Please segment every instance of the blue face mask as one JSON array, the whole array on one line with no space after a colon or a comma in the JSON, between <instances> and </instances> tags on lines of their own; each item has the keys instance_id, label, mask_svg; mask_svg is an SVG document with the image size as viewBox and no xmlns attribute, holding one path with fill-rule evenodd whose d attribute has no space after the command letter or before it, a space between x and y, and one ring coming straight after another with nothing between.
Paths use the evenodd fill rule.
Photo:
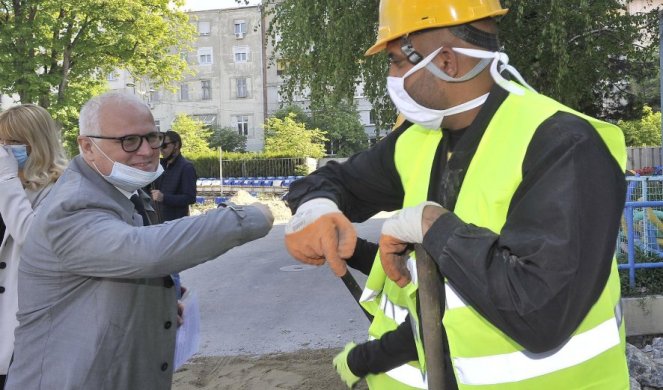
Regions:
<instances>
[{"instance_id":1,"label":"blue face mask","mask_svg":"<svg viewBox=\"0 0 663 390\"><path fill-rule=\"evenodd\" d=\"M27 149L26 145L5 145L5 148L12 153L17 161L19 169L22 169L27 161L28 157Z\"/></svg>"}]
</instances>

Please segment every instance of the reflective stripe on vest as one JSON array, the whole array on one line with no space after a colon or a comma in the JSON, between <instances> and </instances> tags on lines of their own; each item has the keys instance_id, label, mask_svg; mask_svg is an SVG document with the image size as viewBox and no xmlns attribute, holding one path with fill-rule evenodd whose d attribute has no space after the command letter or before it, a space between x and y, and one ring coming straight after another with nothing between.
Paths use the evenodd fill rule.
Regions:
<instances>
[{"instance_id":1,"label":"reflective stripe on vest","mask_svg":"<svg viewBox=\"0 0 663 390\"><path fill-rule=\"evenodd\" d=\"M620 336L615 319L609 319L598 326L586 332L575 335L560 348L551 353L534 354L523 351L505 354L482 357L468 358L454 358L453 360L460 382L469 385L485 385L515 382L543 375L574 366L590 359L620 344Z\"/></svg>"}]
</instances>

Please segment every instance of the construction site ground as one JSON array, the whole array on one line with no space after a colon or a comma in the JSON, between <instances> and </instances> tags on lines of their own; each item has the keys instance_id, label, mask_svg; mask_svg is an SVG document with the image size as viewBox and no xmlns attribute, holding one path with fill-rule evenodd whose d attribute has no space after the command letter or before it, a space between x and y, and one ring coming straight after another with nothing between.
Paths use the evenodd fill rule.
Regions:
<instances>
[{"instance_id":1,"label":"construction site ground","mask_svg":"<svg viewBox=\"0 0 663 390\"><path fill-rule=\"evenodd\" d=\"M181 275L183 285L195 292L201 310L200 351L174 374L173 390L217 389L248 390L289 389L348 389L337 376L332 366L332 359L348 341L362 342L366 340L368 321L340 279L334 276L327 266L315 267L299 263L288 254L283 243L284 223L291 214L278 198L262 198L261 202L269 203L276 220L275 226L266 237L231 250L217 259L185 271ZM377 241L382 223L389 214L381 214L361 224L356 224L359 236ZM239 193L230 201L246 204L257 200L246 193ZM360 286L365 283L365 275L352 271ZM365 383L360 383L357 389L366 389ZM195 212L205 212L200 206Z\"/></svg>"}]
</instances>

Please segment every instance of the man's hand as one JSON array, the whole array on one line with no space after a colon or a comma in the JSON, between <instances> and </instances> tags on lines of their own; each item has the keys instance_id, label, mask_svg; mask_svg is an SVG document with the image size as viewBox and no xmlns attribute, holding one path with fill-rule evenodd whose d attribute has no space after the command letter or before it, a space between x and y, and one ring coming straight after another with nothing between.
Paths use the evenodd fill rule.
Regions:
<instances>
[{"instance_id":1,"label":"man's hand","mask_svg":"<svg viewBox=\"0 0 663 390\"><path fill-rule=\"evenodd\" d=\"M316 198L301 204L296 213L286 226L285 242L288 252L299 261L309 264L320 265L327 261L333 272L339 277L344 275L347 270L345 259L351 257L354 251L356 242L356 232L354 226L338 209L335 203L328 199Z\"/></svg>"},{"instance_id":2,"label":"man's hand","mask_svg":"<svg viewBox=\"0 0 663 390\"><path fill-rule=\"evenodd\" d=\"M17 177L18 173L18 165L17 161L12 153L0 145L0 181L4 181L12 179Z\"/></svg>"},{"instance_id":3,"label":"man's hand","mask_svg":"<svg viewBox=\"0 0 663 390\"><path fill-rule=\"evenodd\" d=\"M181 299L177 299L177 326L178 328L183 324L184 320L184 315L183 315L185 307L184 304ZM183 296L187 290L187 288L182 286L180 286L181 297L182 296Z\"/></svg>"},{"instance_id":4,"label":"man's hand","mask_svg":"<svg viewBox=\"0 0 663 390\"><path fill-rule=\"evenodd\" d=\"M431 202L423 202L416 206L407 208L394 215L385 222L383 226L379 244L381 262L386 275L400 287L407 285L412 278L407 268L407 259L406 255L408 244L422 243L424 235L436 220L448 211L437 203Z\"/></svg>"},{"instance_id":5,"label":"man's hand","mask_svg":"<svg viewBox=\"0 0 663 390\"><path fill-rule=\"evenodd\" d=\"M347 359L350 352L356 345L355 343L351 342L345 346L343 351L336 355L333 360L333 365L343 382L350 388L354 387L354 385L361 379L353 373L349 367Z\"/></svg>"},{"instance_id":6,"label":"man's hand","mask_svg":"<svg viewBox=\"0 0 663 390\"><path fill-rule=\"evenodd\" d=\"M164 197L163 193L159 190L153 189L155 190L151 190L151 196L153 201L158 202L162 202Z\"/></svg>"}]
</instances>

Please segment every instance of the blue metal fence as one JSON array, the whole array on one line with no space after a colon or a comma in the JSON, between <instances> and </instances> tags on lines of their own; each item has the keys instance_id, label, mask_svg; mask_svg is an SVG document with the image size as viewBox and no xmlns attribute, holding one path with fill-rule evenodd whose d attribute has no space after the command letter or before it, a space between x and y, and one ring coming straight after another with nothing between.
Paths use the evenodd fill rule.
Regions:
<instances>
[{"instance_id":1,"label":"blue metal fence","mask_svg":"<svg viewBox=\"0 0 663 390\"><path fill-rule=\"evenodd\" d=\"M663 268L663 176L633 176L627 178L628 186L623 218L617 245L617 256L626 258L627 262L618 265L619 270L628 270L630 287L635 288L636 269ZM636 262L636 256L638 252L652 261Z\"/></svg>"}]
</instances>

